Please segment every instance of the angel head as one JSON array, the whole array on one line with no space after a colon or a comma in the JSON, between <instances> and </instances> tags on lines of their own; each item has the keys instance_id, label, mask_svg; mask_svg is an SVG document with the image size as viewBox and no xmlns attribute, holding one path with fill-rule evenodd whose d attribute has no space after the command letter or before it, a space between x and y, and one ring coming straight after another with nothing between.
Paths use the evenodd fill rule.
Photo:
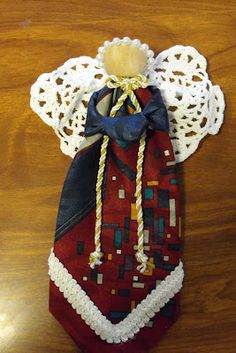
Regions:
<instances>
[{"instance_id":1,"label":"angel head","mask_svg":"<svg viewBox=\"0 0 236 353\"><path fill-rule=\"evenodd\" d=\"M123 39L118 38L114 38L111 42L107 41L104 42L103 46L99 47L98 52L96 58L100 67L104 69L108 75L112 75L128 77L132 77L139 74L144 74L151 69L150 68L154 61L153 57L154 53L147 44L143 44L137 39L132 40L128 37L124 37Z\"/></svg>"}]
</instances>

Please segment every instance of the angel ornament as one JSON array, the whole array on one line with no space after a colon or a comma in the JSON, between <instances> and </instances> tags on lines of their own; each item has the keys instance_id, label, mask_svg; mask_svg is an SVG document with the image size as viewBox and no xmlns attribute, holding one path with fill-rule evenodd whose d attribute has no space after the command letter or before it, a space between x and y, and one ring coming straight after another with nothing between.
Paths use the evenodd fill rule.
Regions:
<instances>
[{"instance_id":1,"label":"angel ornament","mask_svg":"<svg viewBox=\"0 0 236 353\"><path fill-rule=\"evenodd\" d=\"M155 58L153 51L136 39L116 38L100 47L96 59L87 56L71 59L52 73L41 75L31 89L31 107L44 121L52 127L60 139L62 152L73 158L63 186L56 223L55 240L48 260L50 281L49 310L63 326L84 353L144 353L153 347L179 316L179 302L184 273L180 253L181 221L178 173L176 164L185 160L196 150L202 138L207 134L217 134L223 120L224 102L222 90L210 82L206 70L206 59L191 47L175 46L161 53Z\"/></svg>"}]
</instances>

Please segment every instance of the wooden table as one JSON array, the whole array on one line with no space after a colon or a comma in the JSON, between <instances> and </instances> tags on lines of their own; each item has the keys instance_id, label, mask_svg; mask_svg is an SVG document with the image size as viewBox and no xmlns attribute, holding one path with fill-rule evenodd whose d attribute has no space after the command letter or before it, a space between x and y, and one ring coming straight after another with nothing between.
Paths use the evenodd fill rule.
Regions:
<instances>
[{"instance_id":1,"label":"wooden table","mask_svg":"<svg viewBox=\"0 0 236 353\"><path fill-rule=\"evenodd\" d=\"M53 70L69 58L84 55L95 56L97 48L104 40L127 35L149 43L152 49L158 52L176 44L192 45L208 58L209 66L208 70L213 82L221 86L225 94L227 106L224 124L219 135L205 138L197 152L181 166L184 194L184 258L186 275L182 298L182 316L152 353L236 353L236 283L235 279L236 265L235 257L236 241L236 179L236 128L235 23L235 1L204 0L190 1L171 0L149 1L97 1L93 0L79 1L74 0L58 1L42 0L8 1L0 0L1 57L1 89L1 183L0 210L1 228L0 267L1 279L0 302L0 353L75 353L80 351L48 311L48 289L47 260L53 241L55 220L62 184L71 160L60 152L59 143L52 130L41 121L29 108L29 94L31 86L39 74Z\"/></svg>"}]
</instances>

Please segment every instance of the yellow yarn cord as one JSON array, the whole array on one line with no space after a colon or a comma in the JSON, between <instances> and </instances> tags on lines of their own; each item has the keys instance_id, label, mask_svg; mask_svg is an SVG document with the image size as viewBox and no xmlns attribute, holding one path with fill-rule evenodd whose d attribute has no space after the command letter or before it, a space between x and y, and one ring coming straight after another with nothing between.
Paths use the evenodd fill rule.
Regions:
<instances>
[{"instance_id":1,"label":"yellow yarn cord","mask_svg":"<svg viewBox=\"0 0 236 353\"><path fill-rule=\"evenodd\" d=\"M138 239L138 250L136 254L136 259L140 264L137 268L140 272L144 272L147 268L147 265L153 266L148 260L148 256L144 253L144 231L142 205L142 178L143 164L145 145L145 136L140 139L137 162L136 185L136 194L135 192L136 200L137 219L138 227L137 231ZM95 251L90 254L89 261L90 267L92 268L102 263L101 259L103 255L101 248L101 241L100 241L102 222L102 184L105 167L107 150L109 139L108 135L104 135L101 149L97 179L96 190L96 213L95 236ZM109 88L120 88L124 91L110 112L110 116L114 117L124 103L127 97L129 96L135 108L136 112L140 112L141 108L137 99L133 91L134 90L140 87L144 88L147 86L148 82L147 78L142 75L138 75L131 78L126 78L112 75L107 78L106 83Z\"/></svg>"}]
</instances>

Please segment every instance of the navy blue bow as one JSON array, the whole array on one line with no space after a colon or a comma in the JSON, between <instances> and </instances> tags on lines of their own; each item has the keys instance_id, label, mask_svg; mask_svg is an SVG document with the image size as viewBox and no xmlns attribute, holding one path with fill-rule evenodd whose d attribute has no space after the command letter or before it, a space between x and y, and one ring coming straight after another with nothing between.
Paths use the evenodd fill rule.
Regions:
<instances>
[{"instance_id":1,"label":"navy blue bow","mask_svg":"<svg viewBox=\"0 0 236 353\"><path fill-rule=\"evenodd\" d=\"M130 115L111 117L102 115L96 110L96 106L102 91L104 95L104 89L109 89L105 87L101 90L93 93L90 99L88 106L85 130L85 136L91 136L98 133L107 135L111 138L117 140L124 140L130 142L139 140L146 129L149 128L155 130L169 131L169 127L167 111L158 88L154 86L148 86L154 94L148 103L143 109L142 112Z\"/></svg>"}]
</instances>

